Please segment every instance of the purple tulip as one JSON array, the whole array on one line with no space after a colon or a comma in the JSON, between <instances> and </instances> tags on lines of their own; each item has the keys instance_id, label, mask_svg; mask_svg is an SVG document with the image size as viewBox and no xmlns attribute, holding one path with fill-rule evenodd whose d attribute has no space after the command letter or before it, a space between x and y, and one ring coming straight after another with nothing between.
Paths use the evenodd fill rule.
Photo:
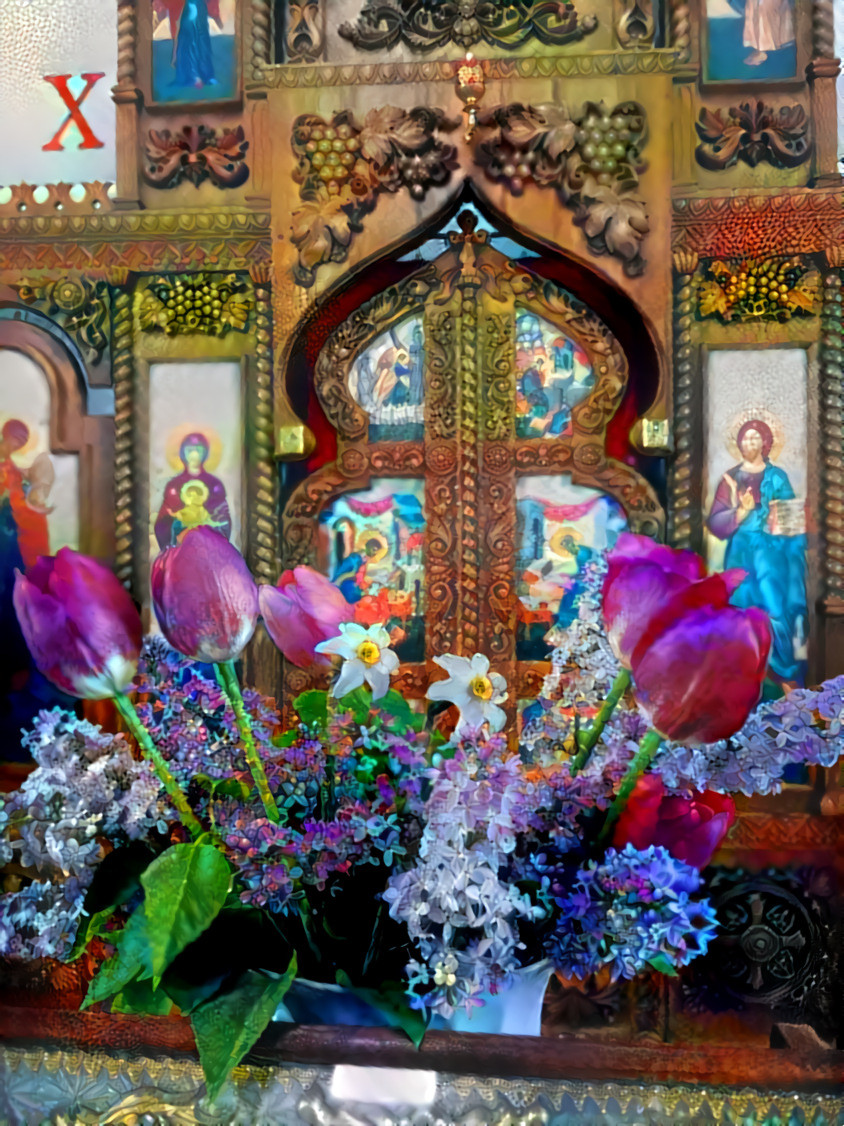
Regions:
<instances>
[{"instance_id":1,"label":"purple tulip","mask_svg":"<svg viewBox=\"0 0 844 1126\"><path fill-rule=\"evenodd\" d=\"M255 583L241 554L222 534L208 527L198 527L189 531L178 545L166 548L155 560L152 567L151 584L155 612L163 634L173 647L186 656L205 663L219 663L235 659L254 634L258 613L258 596Z\"/></svg>"},{"instance_id":2,"label":"purple tulip","mask_svg":"<svg viewBox=\"0 0 844 1126\"><path fill-rule=\"evenodd\" d=\"M142 627L139 614L130 596L112 572L96 560L64 547L53 557L41 557L26 575L16 572L13 601L22 632L38 669L61 690L78 697L93 700L111 698L126 689L136 674L142 639Z\"/></svg>"},{"instance_id":3,"label":"purple tulip","mask_svg":"<svg viewBox=\"0 0 844 1126\"><path fill-rule=\"evenodd\" d=\"M288 660L300 667L306 667L313 663L330 664L329 659L315 652L315 645L338 636L340 623L352 620L355 610L331 581L306 565L282 573L276 586L264 585L259 587L259 603L265 625L274 643Z\"/></svg>"}]
</instances>

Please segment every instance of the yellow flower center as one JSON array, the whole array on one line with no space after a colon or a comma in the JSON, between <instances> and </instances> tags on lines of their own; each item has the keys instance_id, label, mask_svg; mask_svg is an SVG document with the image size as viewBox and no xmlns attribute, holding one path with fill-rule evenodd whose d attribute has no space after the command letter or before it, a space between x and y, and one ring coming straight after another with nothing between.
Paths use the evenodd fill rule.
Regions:
<instances>
[{"instance_id":1,"label":"yellow flower center","mask_svg":"<svg viewBox=\"0 0 844 1126\"><path fill-rule=\"evenodd\" d=\"M377 663L380 659L381 651L378 645L368 640L361 643L357 649L357 657L365 664L371 666Z\"/></svg>"},{"instance_id":2,"label":"yellow flower center","mask_svg":"<svg viewBox=\"0 0 844 1126\"><path fill-rule=\"evenodd\" d=\"M478 675L471 679L469 686L474 696L485 701L492 699L494 689L490 677Z\"/></svg>"}]
</instances>

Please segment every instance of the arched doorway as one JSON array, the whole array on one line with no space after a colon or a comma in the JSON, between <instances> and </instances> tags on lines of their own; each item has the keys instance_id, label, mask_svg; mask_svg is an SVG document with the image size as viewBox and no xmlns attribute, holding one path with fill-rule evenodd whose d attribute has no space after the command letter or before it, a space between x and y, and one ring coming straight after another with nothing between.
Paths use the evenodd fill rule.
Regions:
<instances>
[{"instance_id":1,"label":"arched doorway","mask_svg":"<svg viewBox=\"0 0 844 1126\"><path fill-rule=\"evenodd\" d=\"M305 562L327 573L342 588L363 624L385 621L402 662L403 692L424 695L429 659L444 653L486 653L510 682L511 706L535 697L548 666L554 628L572 620L591 560L624 528L660 534L664 514L654 489L636 468L607 454L607 431L629 384L627 355L603 320L559 283L531 272L529 261L513 262L477 228L473 212L463 211L443 253L361 304L329 335L314 362L314 387L337 450L296 484L285 503L282 529L286 567ZM311 674L288 669L288 692L307 687Z\"/></svg>"}]
</instances>

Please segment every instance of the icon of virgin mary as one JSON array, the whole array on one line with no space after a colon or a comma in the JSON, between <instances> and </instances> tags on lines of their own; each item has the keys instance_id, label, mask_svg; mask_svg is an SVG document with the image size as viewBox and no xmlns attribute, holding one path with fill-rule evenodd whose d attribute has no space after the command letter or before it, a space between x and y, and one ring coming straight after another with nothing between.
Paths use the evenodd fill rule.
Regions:
<instances>
[{"instance_id":1,"label":"icon of virgin mary","mask_svg":"<svg viewBox=\"0 0 844 1126\"><path fill-rule=\"evenodd\" d=\"M232 523L225 488L222 482L205 469L210 450L210 443L204 434L196 432L187 435L180 444L179 455L184 470L169 481L165 487L163 501L155 523L155 536L161 549L174 545L187 527L205 524L213 526L227 537L231 537ZM200 483L204 488L195 491L195 497L185 486ZM190 520L186 522L187 505L191 510ZM191 512L196 506L202 509L199 513Z\"/></svg>"}]
</instances>

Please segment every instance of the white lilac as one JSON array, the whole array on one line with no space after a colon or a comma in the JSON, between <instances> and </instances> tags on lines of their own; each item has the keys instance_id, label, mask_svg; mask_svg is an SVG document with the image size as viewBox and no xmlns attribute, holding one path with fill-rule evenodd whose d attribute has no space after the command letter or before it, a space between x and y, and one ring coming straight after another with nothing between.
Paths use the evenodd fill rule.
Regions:
<instances>
[{"instance_id":1,"label":"white lilac","mask_svg":"<svg viewBox=\"0 0 844 1126\"><path fill-rule=\"evenodd\" d=\"M786 767L792 764L832 766L842 754L841 722L844 715L844 680L843 676L826 682L817 690L796 690L777 700L764 702L757 707L740 730L727 741L691 748L668 742L663 746L652 768L659 773L668 789L679 791L690 789L738 792L748 796L779 792Z\"/></svg>"}]
</instances>

